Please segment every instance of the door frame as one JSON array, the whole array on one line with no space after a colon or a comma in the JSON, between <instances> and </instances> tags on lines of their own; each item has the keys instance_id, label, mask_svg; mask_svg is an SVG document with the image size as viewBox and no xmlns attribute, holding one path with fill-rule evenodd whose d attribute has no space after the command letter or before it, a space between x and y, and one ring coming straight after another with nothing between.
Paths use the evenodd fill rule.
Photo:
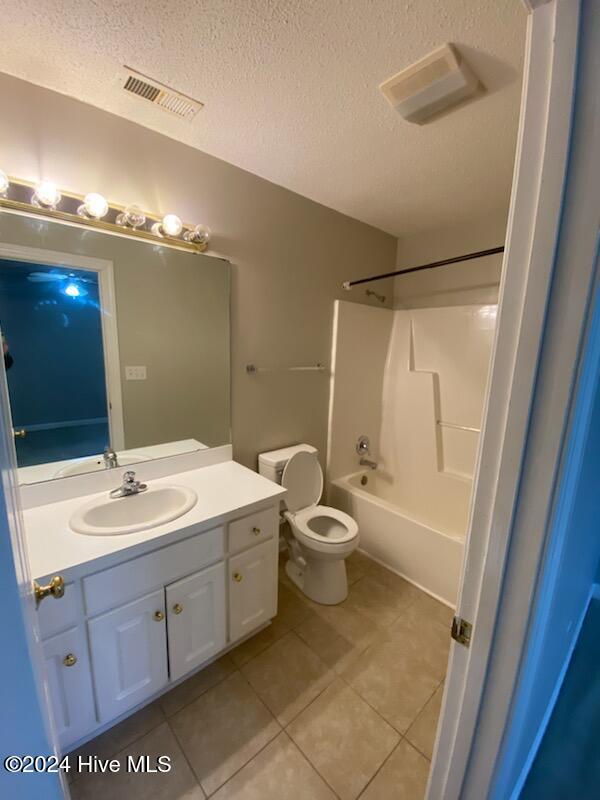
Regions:
<instances>
[{"instance_id":1,"label":"door frame","mask_svg":"<svg viewBox=\"0 0 600 800\"><path fill-rule=\"evenodd\" d=\"M104 359L105 377L110 443L114 450L122 450L125 446L120 364L113 262L109 260L19 245L0 243L0 258L4 259L65 268L82 269L97 273L101 307L100 312ZM15 262L15 268L20 267Z\"/></svg>"},{"instance_id":2,"label":"door frame","mask_svg":"<svg viewBox=\"0 0 600 800\"><path fill-rule=\"evenodd\" d=\"M563 218L565 189L571 168L570 153L581 5L577 0L552 0L530 9L520 127L500 295L499 320L490 377L458 604L456 615L474 624L470 647L452 643L443 704L428 789L428 800L452 800L488 797L527 634L527 623L548 526L547 522L559 465L591 293L591 261L579 260L568 265L556 260ZM573 256L583 260L586 254L579 248Z\"/></svg>"}]
</instances>

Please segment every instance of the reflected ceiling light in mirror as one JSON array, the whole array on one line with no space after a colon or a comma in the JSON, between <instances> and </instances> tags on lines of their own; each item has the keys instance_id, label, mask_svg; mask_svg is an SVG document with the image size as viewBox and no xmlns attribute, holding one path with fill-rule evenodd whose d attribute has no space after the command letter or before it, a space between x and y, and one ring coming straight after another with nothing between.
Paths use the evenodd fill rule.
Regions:
<instances>
[{"instance_id":1,"label":"reflected ceiling light in mirror","mask_svg":"<svg viewBox=\"0 0 600 800\"><path fill-rule=\"evenodd\" d=\"M87 295L87 291L78 283L74 281L69 281L64 287L62 291L67 296L74 299L82 297Z\"/></svg>"},{"instance_id":2,"label":"reflected ceiling light in mirror","mask_svg":"<svg viewBox=\"0 0 600 800\"><path fill-rule=\"evenodd\" d=\"M63 293L70 297L79 297L81 293L79 288L75 283L70 283L66 285Z\"/></svg>"},{"instance_id":3,"label":"reflected ceiling light in mirror","mask_svg":"<svg viewBox=\"0 0 600 800\"><path fill-rule=\"evenodd\" d=\"M6 196L10 183L9 179L7 175L4 171L0 170L0 196Z\"/></svg>"},{"instance_id":4,"label":"reflected ceiling light in mirror","mask_svg":"<svg viewBox=\"0 0 600 800\"><path fill-rule=\"evenodd\" d=\"M190 242L197 244L207 245L210 239L211 233L210 229L206 225L199 224L190 230L186 230L183 236L184 240Z\"/></svg>"},{"instance_id":5,"label":"reflected ceiling light in mirror","mask_svg":"<svg viewBox=\"0 0 600 800\"><path fill-rule=\"evenodd\" d=\"M156 222L152 227L152 232L156 235L163 237L178 237L184 227L181 220L176 214L167 214L162 218L161 222Z\"/></svg>"},{"instance_id":6,"label":"reflected ceiling light in mirror","mask_svg":"<svg viewBox=\"0 0 600 800\"><path fill-rule=\"evenodd\" d=\"M144 225L146 221L146 216L142 210L136 205L130 205L121 213L117 215L115 224L135 229Z\"/></svg>"},{"instance_id":7,"label":"reflected ceiling light in mirror","mask_svg":"<svg viewBox=\"0 0 600 800\"><path fill-rule=\"evenodd\" d=\"M36 185L32 198L32 204L39 207L55 210L61 199L61 194L56 185L50 181L44 180Z\"/></svg>"},{"instance_id":8,"label":"reflected ceiling light in mirror","mask_svg":"<svg viewBox=\"0 0 600 800\"><path fill-rule=\"evenodd\" d=\"M92 192L85 195L83 204L79 206L77 212L80 216L98 220L103 218L109 212L109 205L106 199L101 194L94 192Z\"/></svg>"}]
</instances>

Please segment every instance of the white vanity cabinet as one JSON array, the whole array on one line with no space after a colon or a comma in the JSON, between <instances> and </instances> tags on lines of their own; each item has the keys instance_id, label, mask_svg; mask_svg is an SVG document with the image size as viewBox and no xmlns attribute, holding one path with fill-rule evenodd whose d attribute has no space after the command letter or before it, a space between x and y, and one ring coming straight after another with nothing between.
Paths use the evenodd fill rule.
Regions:
<instances>
[{"instance_id":1,"label":"white vanity cabinet","mask_svg":"<svg viewBox=\"0 0 600 800\"><path fill-rule=\"evenodd\" d=\"M159 590L145 597L106 613L88 622L89 639L100 722L107 722L139 704L159 691L168 683L167 643L164 596L164 590Z\"/></svg>"},{"instance_id":2,"label":"white vanity cabinet","mask_svg":"<svg viewBox=\"0 0 600 800\"><path fill-rule=\"evenodd\" d=\"M177 680L195 669L223 649L227 643L226 609L225 565L221 563L168 586L166 590L168 637L169 663L171 680Z\"/></svg>"},{"instance_id":3,"label":"white vanity cabinet","mask_svg":"<svg viewBox=\"0 0 600 800\"><path fill-rule=\"evenodd\" d=\"M261 625L267 622L275 616L277 608L277 560L278 552L269 540L229 559L229 581L230 585L229 596L229 621L230 637L232 641L242 638Z\"/></svg>"},{"instance_id":4,"label":"white vanity cabinet","mask_svg":"<svg viewBox=\"0 0 600 800\"><path fill-rule=\"evenodd\" d=\"M222 525L197 532L166 545L163 538L136 557L111 560L104 570L92 564L77 575L65 575L66 589L64 598L44 600L38 613L48 666L50 693L62 745L65 752L153 699L273 619L277 610L278 506L273 504L245 514L243 507Z\"/></svg>"},{"instance_id":5,"label":"white vanity cabinet","mask_svg":"<svg viewBox=\"0 0 600 800\"><path fill-rule=\"evenodd\" d=\"M43 649L46 671L46 677L55 725L61 746L65 746L83 736L96 725L96 717L86 636L83 627L79 626L50 637L43 642Z\"/></svg>"}]
</instances>

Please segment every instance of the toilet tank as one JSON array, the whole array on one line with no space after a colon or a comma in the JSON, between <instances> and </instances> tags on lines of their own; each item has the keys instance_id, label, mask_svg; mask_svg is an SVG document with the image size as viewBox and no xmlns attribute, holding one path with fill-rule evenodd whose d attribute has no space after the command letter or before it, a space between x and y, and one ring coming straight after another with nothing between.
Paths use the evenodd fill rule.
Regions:
<instances>
[{"instance_id":1,"label":"toilet tank","mask_svg":"<svg viewBox=\"0 0 600 800\"><path fill-rule=\"evenodd\" d=\"M258 459L259 474L281 485L281 480L284 468L290 458L295 454L299 452L307 452L316 454L318 452L316 448L306 443L295 445L259 454Z\"/></svg>"}]
</instances>

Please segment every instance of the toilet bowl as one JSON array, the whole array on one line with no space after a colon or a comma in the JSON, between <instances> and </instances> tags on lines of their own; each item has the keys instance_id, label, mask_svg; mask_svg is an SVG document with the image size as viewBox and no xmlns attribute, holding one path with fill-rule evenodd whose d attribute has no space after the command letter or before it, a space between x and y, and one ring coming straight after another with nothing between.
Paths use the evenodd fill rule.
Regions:
<instances>
[{"instance_id":1,"label":"toilet bowl","mask_svg":"<svg viewBox=\"0 0 600 800\"><path fill-rule=\"evenodd\" d=\"M306 596L317 603L329 605L337 604L346 599L348 593L345 560L359 544L358 525L353 518L338 509L318 504L323 490L323 474L314 448L301 445L267 454L262 454L259 459L260 471L265 474L274 469L277 481L286 489L284 517L289 522L291 534L286 536L290 557L286 565L287 574Z\"/></svg>"}]
</instances>

